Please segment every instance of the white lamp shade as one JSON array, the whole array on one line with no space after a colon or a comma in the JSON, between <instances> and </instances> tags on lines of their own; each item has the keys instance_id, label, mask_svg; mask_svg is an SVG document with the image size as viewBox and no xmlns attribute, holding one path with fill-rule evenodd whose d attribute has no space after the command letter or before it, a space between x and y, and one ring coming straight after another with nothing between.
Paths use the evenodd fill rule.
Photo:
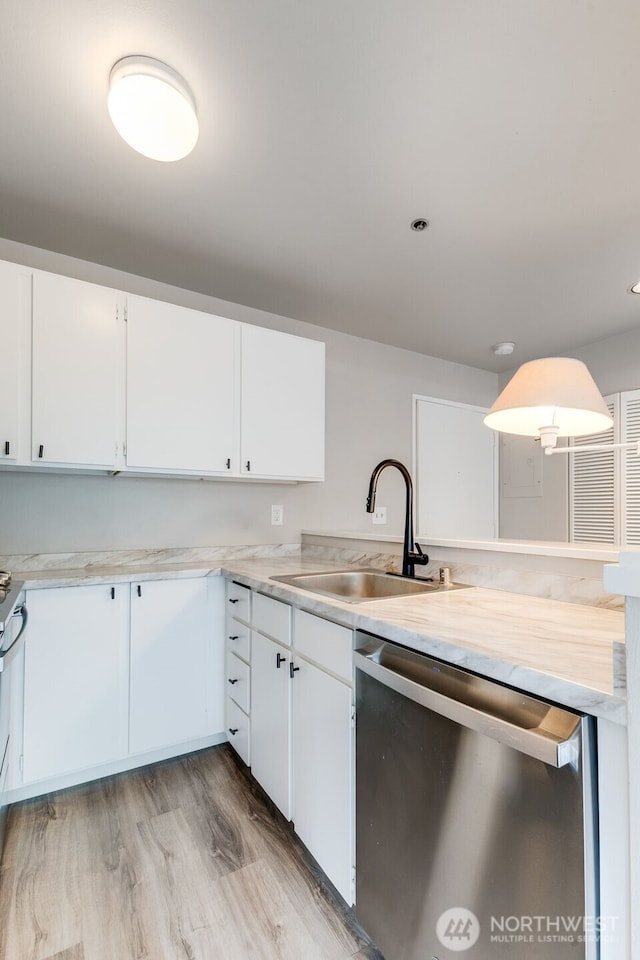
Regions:
<instances>
[{"instance_id":1,"label":"white lamp shade","mask_svg":"<svg viewBox=\"0 0 640 960\"><path fill-rule=\"evenodd\" d=\"M557 437L572 437L599 433L609 428L613 422L605 403L586 365L579 360L568 358L546 358L527 362L520 367L495 402L484 419L486 425L496 431L525 436L540 436L541 428L553 427Z\"/></svg>"},{"instance_id":2,"label":"white lamp shade","mask_svg":"<svg viewBox=\"0 0 640 960\"><path fill-rule=\"evenodd\" d=\"M192 151L198 139L199 129L193 96L185 82L172 68L152 58L132 55L117 62L111 71L108 108L111 119L121 137L136 151L149 158L162 161L173 161L183 158Z\"/></svg>"}]
</instances>

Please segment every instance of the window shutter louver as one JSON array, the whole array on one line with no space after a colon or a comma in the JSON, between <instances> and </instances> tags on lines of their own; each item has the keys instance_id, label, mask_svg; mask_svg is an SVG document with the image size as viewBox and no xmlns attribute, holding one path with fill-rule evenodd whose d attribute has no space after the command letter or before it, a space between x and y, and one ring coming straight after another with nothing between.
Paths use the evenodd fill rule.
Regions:
<instances>
[{"instance_id":1,"label":"window shutter louver","mask_svg":"<svg viewBox=\"0 0 640 960\"><path fill-rule=\"evenodd\" d=\"M570 455L570 540L577 542L620 543L619 500L617 493L619 483L620 461L619 450L582 452ZM611 428L600 433L573 439L571 444L576 450L587 444L611 443L618 442L620 417L619 394L604 398L614 422ZM640 537L640 496L638 496L638 532ZM640 429L640 390L639 394L638 425Z\"/></svg>"},{"instance_id":2,"label":"window shutter louver","mask_svg":"<svg viewBox=\"0 0 640 960\"><path fill-rule=\"evenodd\" d=\"M635 448L623 449L623 463L621 493L622 515L622 543L634 545L640 545L640 459ZM621 418L622 428L622 441L640 441L640 390L635 390L622 393L622 414Z\"/></svg>"}]
</instances>

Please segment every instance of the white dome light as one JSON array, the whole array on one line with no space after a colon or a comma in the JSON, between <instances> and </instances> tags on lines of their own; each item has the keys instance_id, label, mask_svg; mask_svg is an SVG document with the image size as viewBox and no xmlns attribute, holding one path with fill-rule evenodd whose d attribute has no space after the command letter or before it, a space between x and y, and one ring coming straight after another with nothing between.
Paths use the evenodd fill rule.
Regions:
<instances>
[{"instance_id":1,"label":"white dome light","mask_svg":"<svg viewBox=\"0 0 640 960\"><path fill-rule=\"evenodd\" d=\"M111 119L121 137L136 151L149 158L161 161L175 161L187 156L193 149L198 139L199 129L194 99L185 81L169 66L153 58L142 56L128 56L117 62L111 71L108 108Z\"/></svg>"}]
</instances>

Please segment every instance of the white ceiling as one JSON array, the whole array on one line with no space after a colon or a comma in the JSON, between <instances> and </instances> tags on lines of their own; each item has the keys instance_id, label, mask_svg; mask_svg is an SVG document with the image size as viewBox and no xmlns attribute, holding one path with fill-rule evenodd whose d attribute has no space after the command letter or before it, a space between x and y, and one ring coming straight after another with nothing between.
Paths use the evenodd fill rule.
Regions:
<instances>
[{"instance_id":1,"label":"white ceiling","mask_svg":"<svg viewBox=\"0 0 640 960\"><path fill-rule=\"evenodd\" d=\"M536 356L560 353L640 325L640 298L626 291L640 276L640 138L637 121L640 98L640 3L633 0L154 0L3 0L0 24L0 235L346 332L492 370L500 370ZM198 104L202 135L192 156L176 164L160 164L135 154L115 133L106 110L107 80L113 62L132 53L163 59L186 77ZM506 338L519 344L514 357L496 360L489 347ZM429 230L416 234L408 226L419 215L430 219Z\"/></svg>"}]
</instances>

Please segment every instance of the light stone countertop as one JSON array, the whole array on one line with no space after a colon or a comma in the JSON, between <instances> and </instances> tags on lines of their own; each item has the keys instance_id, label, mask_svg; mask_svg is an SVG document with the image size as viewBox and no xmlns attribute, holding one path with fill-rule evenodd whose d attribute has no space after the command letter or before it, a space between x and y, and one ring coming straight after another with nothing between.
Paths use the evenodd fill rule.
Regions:
<instances>
[{"instance_id":1,"label":"light stone countertop","mask_svg":"<svg viewBox=\"0 0 640 960\"><path fill-rule=\"evenodd\" d=\"M553 701L620 723L626 723L626 703L624 691L613 688L613 662L615 645L624 643L624 616L623 612L475 587L442 593L354 603L343 602L269 580L271 576L308 570L344 569L344 565L305 560L232 560L222 564L223 574L262 592L343 625L364 630Z\"/></svg>"},{"instance_id":2,"label":"light stone countertop","mask_svg":"<svg viewBox=\"0 0 640 960\"><path fill-rule=\"evenodd\" d=\"M307 571L344 569L346 565L298 558L214 558L207 562L121 565L62 570L25 571L18 574L25 582L25 589L223 575L283 601L352 628L362 629L480 674L587 713L624 724L626 720L626 691L614 688L614 650L624 643L624 616L623 612L475 587L444 593L353 603L342 602L270 580L271 576Z\"/></svg>"}]
</instances>

